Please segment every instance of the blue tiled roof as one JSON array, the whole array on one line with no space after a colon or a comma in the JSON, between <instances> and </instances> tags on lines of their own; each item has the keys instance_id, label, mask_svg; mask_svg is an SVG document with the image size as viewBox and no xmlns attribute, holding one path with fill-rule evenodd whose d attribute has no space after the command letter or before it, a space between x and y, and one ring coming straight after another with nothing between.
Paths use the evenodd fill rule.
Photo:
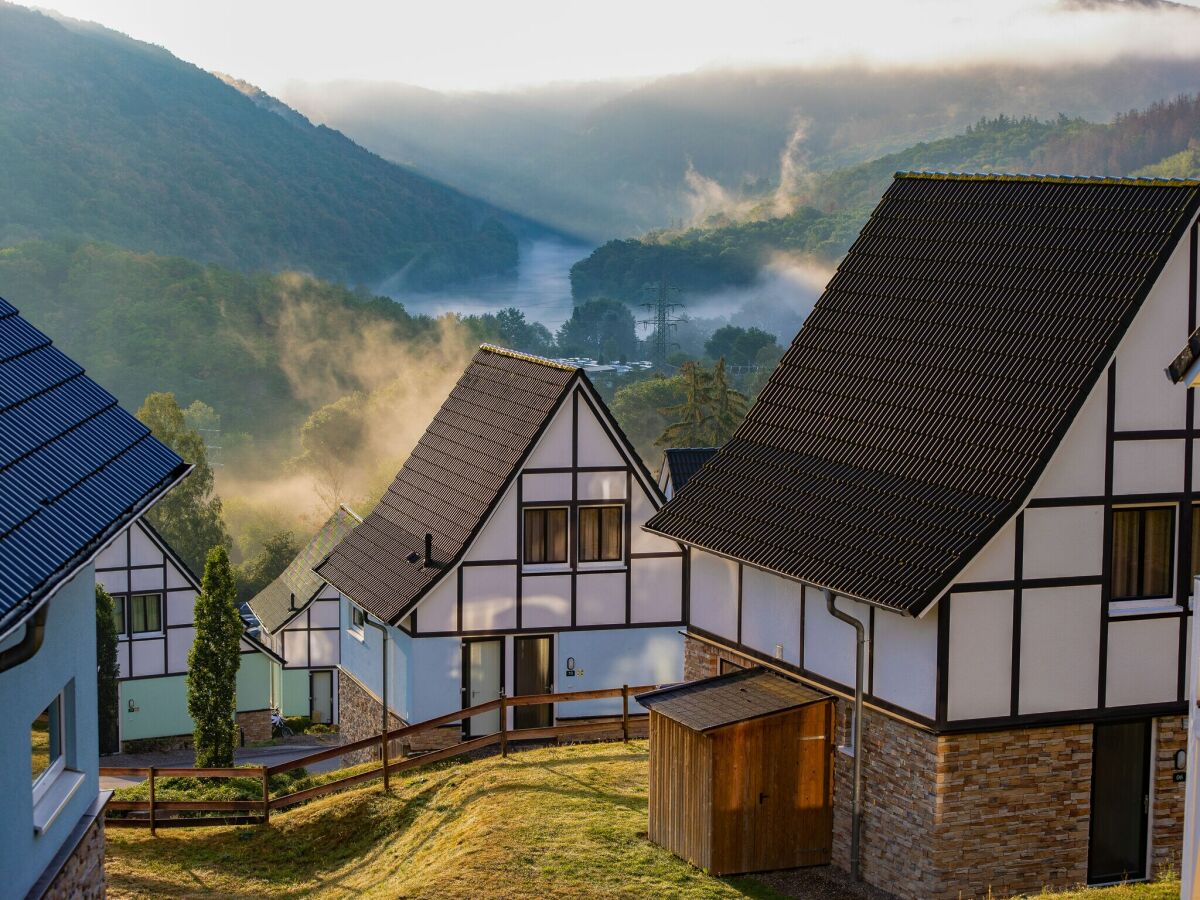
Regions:
<instances>
[{"instance_id":1,"label":"blue tiled roof","mask_svg":"<svg viewBox=\"0 0 1200 900\"><path fill-rule=\"evenodd\" d=\"M81 367L51 345L51 340L23 319L15 308L0 298L0 637L20 620L80 565L186 472L190 466L160 442L136 418L118 406L115 398L85 375Z\"/></svg>"}]
</instances>

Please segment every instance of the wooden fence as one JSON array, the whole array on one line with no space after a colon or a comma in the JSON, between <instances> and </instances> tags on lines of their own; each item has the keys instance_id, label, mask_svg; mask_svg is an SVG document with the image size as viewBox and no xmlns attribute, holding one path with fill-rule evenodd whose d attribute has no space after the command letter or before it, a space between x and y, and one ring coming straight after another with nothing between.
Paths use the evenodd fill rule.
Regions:
<instances>
[{"instance_id":1,"label":"wooden fence","mask_svg":"<svg viewBox=\"0 0 1200 900\"><path fill-rule=\"evenodd\" d=\"M145 800L113 800L108 803L107 812L136 812L133 817L114 817L106 814L105 827L149 828L152 834L159 828L253 824L269 824L271 812L382 777L384 790L390 790L390 775L499 744L501 754L507 756L509 741L540 740L583 734L605 736L600 739L629 741L630 728L629 698L653 689L658 685L626 687L536 695L502 697L428 720L341 745L271 766L231 768L101 767L100 776L133 776L147 778L149 797ZM622 712L620 718L520 729L507 728L507 710L517 706L622 698ZM274 798L270 796L270 776L300 768L361 750L379 748L382 763L375 768ZM388 757L389 743L494 710L499 710L499 731L466 740L447 748L391 761ZM156 801L156 779L169 777L229 779L255 779L261 783L261 798L250 800L204 801ZM176 816L180 812L236 813L224 816Z\"/></svg>"}]
</instances>

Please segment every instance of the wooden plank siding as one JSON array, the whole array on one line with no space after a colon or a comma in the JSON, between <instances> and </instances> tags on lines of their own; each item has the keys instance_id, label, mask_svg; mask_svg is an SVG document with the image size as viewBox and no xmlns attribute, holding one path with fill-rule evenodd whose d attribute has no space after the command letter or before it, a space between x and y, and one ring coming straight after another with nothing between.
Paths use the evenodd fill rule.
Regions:
<instances>
[{"instance_id":1,"label":"wooden plank siding","mask_svg":"<svg viewBox=\"0 0 1200 900\"><path fill-rule=\"evenodd\" d=\"M648 837L652 841L699 868L711 869L712 820L713 744L709 738L654 712L650 714L649 807Z\"/></svg>"}]
</instances>

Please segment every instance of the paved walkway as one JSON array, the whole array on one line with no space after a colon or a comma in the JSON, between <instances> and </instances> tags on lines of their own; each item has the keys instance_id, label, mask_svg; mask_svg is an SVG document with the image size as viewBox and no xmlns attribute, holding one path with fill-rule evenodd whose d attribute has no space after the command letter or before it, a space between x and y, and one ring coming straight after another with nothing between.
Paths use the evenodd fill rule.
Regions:
<instances>
[{"instance_id":1,"label":"paved walkway","mask_svg":"<svg viewBox=\"0 0 1200 900\"><path fill-rule=\"evenodd\" d=\"M322 735L299 735L284 739L279 744L256 747L237 748L234 755L236 765L274 765L305 756L339 743L338 734ZM101 758L101 767L192 767L194 763L194 752L190 749L156 752L115 754ZM102 777L100 781L100 789L111 790L136 784L145 779L136 776ZM315 773L333 770L341 767L341 759L336 757L307 767L308 771Z\"/></svg>"}]
</instances>

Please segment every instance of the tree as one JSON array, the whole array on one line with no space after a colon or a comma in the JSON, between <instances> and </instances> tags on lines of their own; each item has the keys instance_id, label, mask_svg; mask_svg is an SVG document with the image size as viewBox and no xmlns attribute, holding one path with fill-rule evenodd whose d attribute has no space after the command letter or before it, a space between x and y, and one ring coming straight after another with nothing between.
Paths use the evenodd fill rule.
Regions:
<instances>
[{"instance_id":1,"label":"tree","mask_svg":"<svg viewBox=\"0 0 1200 900\"><path fill-rule=\"evenodd\" d=\"M761 350L777 345L776 336L755 327L747 328L731 325L727 325L715 331L705 343L705 352L709 359L726 359L732 365L745 366L755 364Z\"/></svg>"},{"instance_id":2,"label":"tree","mask_svg":"<svg viewBox=\"0 0 1200 900\"><path fill-rule=\"evenodd\" d=\"M575 356L599 359L625 360L635 356L638 348L635 319L629 308L621 301L602 298L588 301L575 307L570 318L560 327L557 338L558 352L565 356Z\"/></svg>"},{"instance_id":3,"label":"tree","mask_svg":"<svg viewBox=\"0 0 1200 900\"><path fill-rule=\"evenodd\" d=\"M237 600L241 603L251 599L283 572L301 550L300 546L297 542L294 533L290 531L280 531L267 538L262 548L255 556L236 568L237 582Z\"/></svg>"},{"instance_id":4,"label":"tree","mask_svg":"<svg viewBox=\"0 0 1200 900\"><path fill-rule=\"evenodd\" d=\"M184 415L173 393L150 393L136 415L157 438L194 466L193 471L150 510L147 517L152 524L193 569L199 569L209 548L216 546L229 547L231 542L222 519L222 503L214 491L214 478L203 439L198 432L187 426Z\"/></svg>"},{"instance_id":5,"label":"tree","mask_svg":"<svg viewBox=\"0 0 1200 900\"><path fill-rule=\"evenodd\" d=\"M710 429L712 376L694 361L688 361L681 367L680 374L684 388L684 398L681 403L660 409L660 413L672 420L655 443L662 447L693 447L706 446Z\"/></svg>"},{"instance_id":6,"label":"tree","mask_svg":"<svg viewBox=\"0 0 1200 900\"><path fill-rule=\"evenodd\" d=\"M668 378L660 374L623 386L616 391L611 404L613 414L643 459L652 466L657 465L655 443L670 421L660 410L674 406L684 401L684 382L678 375Z\"/></svg>"},{"instance_id":7,"label":"tree","mask_svg":"<svg viewBox=\"0 0 1200 900\"><path fill-rule=\"evenodd\" d=\"M202 590L194 605L194 640L188 656L187 693L188 711L194 722L195 766L200 767L232 767L236 728L236 676L240 663L240 643L243 627L237 608L234 575L225 546L217 545L208 551L202 582Z\"/></svg>"},{"instance_id":8,"label":"tree","mask_svg":"<svg viewBox=\"0 0 1200 900\"><path fill-rule=\"evenodd\" d=\"M523 311L515 307L500 310L494 317L499 339L502 344L516 350L538 355L547 356L553 355L555 351L554 337L544 325L538 322L528 322Z\"/></svg>"},{"instance_id":9,"label":"tree","mask_svg":"<svg viewBox=\"0 0 1200 900\"><path fill-rule=\"evenodd\" d=\"M98 583L95 588L99 742L101 754L114 753L120 751L119 724L119 699L118 634L116 622L114 598Z\"/></svg>"},{"instance_id":10,"label":"tree","mask_svg":"<svg viewBox=\"0 0 1200 900\"><path fill-rule=\"evenodd\" d=\"M345 499L347 468L352 462L361 446L366 429L365 416L366 395L355 392L317 410L309 416L300 430L301 456L294 462L314 476L316 492L331 512Z\"/></svg>"},{"instance_id":11,"label":"tree","mask_svg":"<svg viewBox=\"0 0 1200 900\"><path fill-rule=\"evenodd\" d=\"M710 386L711 412L708 418L708 441L711 446L719 446L729 439L745 417L748 405L748 399L743 393L733 388L727 380L725 361L722 357L717 363L712 373Z\"/></svg>"}]
</instances>

